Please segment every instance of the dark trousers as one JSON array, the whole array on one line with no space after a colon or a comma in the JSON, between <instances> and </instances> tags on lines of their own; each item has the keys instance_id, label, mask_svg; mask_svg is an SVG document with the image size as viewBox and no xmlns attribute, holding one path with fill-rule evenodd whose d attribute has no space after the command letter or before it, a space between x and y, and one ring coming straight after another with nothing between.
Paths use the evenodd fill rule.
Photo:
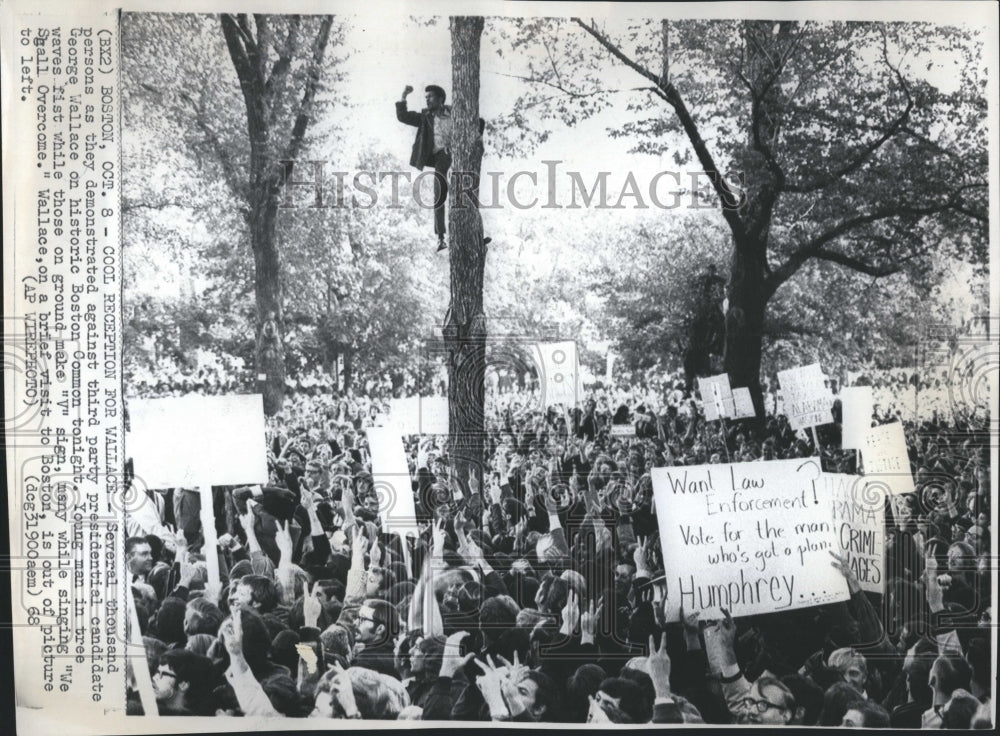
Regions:
<instances>
[{"instance_id":1,"label":"dark trousers","mask_svg":"<svg viewBox=\"0 0 1000 736\"><path fill-rule=\"evenodd\" d=\"M432 161L435 170L434 183L434 231L436 235L443 237L446 233L445 220L445 207L448 196L448 174L452 161L451 156L445 149L434 154Z\"/></svg>"}]
</instances>

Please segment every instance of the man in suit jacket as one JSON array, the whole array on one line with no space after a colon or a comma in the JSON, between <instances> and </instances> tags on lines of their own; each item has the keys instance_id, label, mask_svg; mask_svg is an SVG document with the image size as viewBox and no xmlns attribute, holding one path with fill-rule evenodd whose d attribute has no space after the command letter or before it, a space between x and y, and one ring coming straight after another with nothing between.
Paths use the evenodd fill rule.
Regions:
<instances>
[{"instance_id":1,"label":"man in suit jacket","mask_svg":"<svg viewBox=\"0 0 1000 736\"><path fill-rule=\"evenodd\" d=\"M400 100L395 103L397 119L403 123L418 127L410 158L410 165L421 170L430 165L435 170L434 185L434 231L438 238L438 251L446 249L445 239L445 204L448 193L447 175L452 161L452 122L451 107L445 104L446 93L440 86L430 85L425 88L426 107L419 113L408 110L406 97L413 91L413 86L407 85ZM480 118L479 126L481 135L486 124Z\"/></svg>"}]
</instances>

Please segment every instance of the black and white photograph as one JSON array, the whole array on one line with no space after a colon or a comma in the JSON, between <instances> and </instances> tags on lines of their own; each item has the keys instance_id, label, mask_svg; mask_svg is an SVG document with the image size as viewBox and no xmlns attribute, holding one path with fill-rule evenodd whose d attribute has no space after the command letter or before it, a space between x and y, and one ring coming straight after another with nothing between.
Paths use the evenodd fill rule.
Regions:
<instances>
[{"instance_id":1,"label":"black and white photograph","mask_svg":"<svg viewBox=\"0 0 1000 736\"><path fill-rule=\"evenodd\" d=\"M226 719L230 730L350 728L346 720L425 721L430 725L542 724L972 729L995 727L995 520L997 371L996 190L995 29L939 3L908 16L902 4L742 4L470 4L465 16L452 5L379 3L370 7L213 13L124 11L118 16L119 171L121 446L113 553L122 568L116 594L128 652L118 709L133 722L178 715Z\"/></svg>"}]
</instances>

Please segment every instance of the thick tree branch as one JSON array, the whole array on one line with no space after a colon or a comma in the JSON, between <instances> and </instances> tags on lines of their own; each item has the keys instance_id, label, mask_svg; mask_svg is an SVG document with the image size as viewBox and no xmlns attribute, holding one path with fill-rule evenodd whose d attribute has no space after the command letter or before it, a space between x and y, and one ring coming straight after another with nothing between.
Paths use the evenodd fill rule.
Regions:
<instances>
[{"instance_id":1,"label":"thick tree branch","mask_svg":"<svg viewBox=\"0 0 1000 736\"><path fill-rule=\"evenodd\" d=\"M312 57L302 97L294 125L289 140L282 158L288 160L295 161L302 144L304 135L311 118L313 103L320 81L322 65L332 26L333 20L333 15L325 15L321 21L319 30L313 44Z\"/></svg>"},{"instance_id":2,"label":"thick tree branch","mask_svg":"<svg viewBox=\"0 0 1000 736\"><path fill-rule=\"evenodd\" d=\"M812 253L812 257L832 262L874 277L882 277L894 274L901 270L901 265L896 263L877 265L838 252L825 249L818 249Z\"/></svg>"},{"instance_id":3,"label":"thick tree branch","mask_svg":"<svg viewBox=\"0 0 1000 736\"><path fill-rule=\"evenodd\" d=\"M810 257L818 257L845 265L867 273L876 266L857 267L864 262L824 249L825 245L863 226L898 217L921 217L938 213L955 207L955 201L953 197L942 203L920 207L901 205L889 206L845 220L808 241L793 252L782 265L775 269L765 282L765 291L769 297L803 265Z\"/></svg>"}]
</instances>

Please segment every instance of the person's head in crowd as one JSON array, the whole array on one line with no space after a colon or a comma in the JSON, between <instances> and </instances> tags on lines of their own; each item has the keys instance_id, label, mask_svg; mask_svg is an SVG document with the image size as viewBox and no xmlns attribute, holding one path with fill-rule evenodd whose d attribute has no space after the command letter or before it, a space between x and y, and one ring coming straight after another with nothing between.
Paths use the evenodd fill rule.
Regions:
<instances>
[{"instance_id":1,"label":"person's head in crowd","mask_svg":"<svg viewBox=\"0 0 1000 736\"><path fill-rule=\"evenodd\" d=\"M938 654L937 643L924 637L917 639L907 652L903 662L903 667L908 697L911 702L930 705L933 697L933 690L929 684L931 669Z\"/></svg>"},{"instance_id":2,"label":"person's head in crowd","mask_svg":"<svg viewBox=\"0 0 1000 736\"><path fill-rule=\"evenodd\" d=\"M607 672L595 663L587 663L579 666L566 683L566 697L564 714L570 722L579 723L586 722L590 705L590 698L596 695L602 682L607 679Z\"/></svg>"},{"instance_id":3,"label":"person's head in crowd","mask_svg":"<svg viewBox=\"0 0 1000 736\"><path fill-rule=\"evenodd\" d=\"M653 715L653 707L656 696L655 687L648 669L644 669L629 667L624 667L619 674L619 678L634 682L639 688L642 697L640 719L636 722L647 722L651 720Z\"/></svg>"},{"instance_id":4,"label":"person's head in crowd","mask_svg":"<svg viewBox=\"0 0 1000 736\"><path fill-rule=\"evenodd\" d=\"M185 627L185 620L187 605L183 600L173 597L168 597L161 604L156 613L153 629L156 637L170 645L182 646L186 640Z\"/></svg>"},{"instance_id":5,"label":"person's head in crowd","mask_svg":"<svg viewBox=\"0 0 1000 736\"><path fill-rule=\"evenodd\" d=\"M850 647L845 647L836 650L829 655L828 664L830 668L838 671L845 682L854 688L860 693L864 693L868 679L868 667L864 656Z\"/></svg>"},{"instance_id":6,"label":"person's head in crowd","mask_svg":"<svg viewBox=\"0 0 1000 736\"><path fill-rule=\"evenodd\" d=\"M967 730L972 728L972 722L978 711L981 703L973 694L962 688L958 688L952 694L949 700L942 706L940 712L942 729L960 729Z\"/></svg>"},{"instance_id":7,"label":"person's head in crowd","mask_svg":"<svg viewBox=\"0 0 1000 736\"><path fill-rule=\"evenodd\" d=\"M369 598L364 600L357 613L354 635L355 642L362 642L369 648L394 642L399 630L400 624L398 613L388 601L380 599Z\"/></svg>"},{"instance_id":8,"label":"person's head in crowd","mask_svg":"<svg viewBox=\"0 0 1000 736\"><path fill-rule=\"evenodd\" d=\"M350 656L353 648L354 638L352 631L344 626L335 623L325 629L320 636L320 640L323 646L325 652L332 656L338 656L348 659Z\"/></svg>"},{"instance_id":9,"label":"person's head in crowd","mask_svg":"<svg viewBox=\"0 0 1000 736\"><path fill-rule=\"evenodd\" d=\"M779 679L792 694L796 705L793 715L789 721L789 725L815 725L822 709L824 692L817 684L799 674L795 673L783 676Z\"/></svg>"},{"instance_id":10,"label":"person's head in crowd","mask_svg":"<svg viewBox=\"0 0 1000 736\"><path fill-rule=\"evenodd\" d=\"M566 581L551 574L547 574L542 580L535 598L536 607L540 612L548 614L560 614L567 602L569 589L569 585Z\"/></svg>"},{"instance_id":11,"label":"person's head in crowd","mask_svg":"<svg viewBox=\"0 0 1000 736\"><path fill-rule=\"evenodd\" d=\"M414 676L427 681L435 681L441 668L445 643L443 639L434 636L422 638L412 650L410 655L411 671Z\"/></svg>"},{"instance_id":12,"label":"person's head in crowd","mask_svg":"<svg viewBox=\"0 0 1000 736\"><path fill-rule=\"evenodd\" d=\"M125 540L125 553L128 572L133 576L145 576L152 570L155 562L149 541L143 537L131 537Z\"/></svg>"},{"instance_id":13,"label":"person's head in crowd","mask_svg":"<svg viewBox=\"0 0 1000 736\"><path fill-rule=\"evenodd\" d=\"M152 636L143 636L142 638L146 655L148 668L151 676L155 672L158 665L160 656L168 649L168 645L164 642Z\"/></svg>"},{"instance_id":14,"label":"person's head in crowd","mask_svg":"<svg viewBox=\"0 0 1000 736\"><path fill-rule=\"evenodd\" d=\"M189 637L199 634L217 635L220 626L224 618L222 611L214 604L204 598L200 597L188 601L183 624L185 634Z\"/></svg>"},{"instance_id":15,"label":"person's head in crowd","mask_svg":"<svg viewBox=\"0 0 1000 736\"><path fill-rule=\"evenodd\" d=\"M553 721L559 719L559 690L552 678L540 671L528 670L518 682L508 681L504 689L504 696L506 701L511 704L511 708L526 715L531 721Z\"/></svg>"},{"instance_id":16,"label":"person's head in crowd","mask_svg":"<svg viewBox=\"0 0 1000 736\"><path fill-rule=\"evenodd\" d=\"M199 654L211 657L210 652L212 651L216 641L216 637L212 635L202 633L189 636L184 648Z\"/></svg>"},{"instance_id":17,"label":"person's head in crowd","mask_svg":"<svg viewBox=\"0 0 1000 736\"><path fill-rule=\"evenodd\" d=\"M739 719L741 723L779 725L784 725L789 723L795 714L796 704L793 694L779 679L770 675L763 675L754 682L745 698Z\"/></svg>"},{"instance_id":18,"label":"person's head in crowd","mask_svg":"<svg viewBox=\"0 0 1000 736\"><path fill-rule=\"evenodd\" d=\"M205 715L205 697L213 688L214 674L212 662L206 657L185 649L171 649L161 654L157 668L152 677L152 684L160 715Z\"/></svg>"},{"instance_id":19,"label":"person's head in crowd","mask_svg":"<svg viewBox=\"0 0 1000 736\"><path fill-rule=\"evenodd\" d=\"M627 715L630 723L642 723L648 721L651 716L651 704L647 700L642 688L634 679L622 677L612 677L602 681L595 697L599 703L610 703Z\"/></svg>"},{"instance_id":20,"label":"person's head in crowd","mask_svg":"<svg viewBox=\"0 0 1000 736\"><path fill-rule=\"evenodd\" d=\"M827 727L841 726L845 715L850 708L865 702L864 698L859 691L842 680L835 683L828 688L824 694L823 707L820 714L817 725Z\"/></svg>"},{"instance_id":21,"label":"person's head in crowd","mask_svg":"<svg viewBox=\"0 0 1000 736\"><path fill-rule=\"evenodd\" d=\"M987 638L978 636L970 639L967 646L965 657L970 669L970 690L977 697L983 697L990 694L990 675L992 656L991 648Z\"/></svg>"},{"instance_id":22,"label":"person's head in crowd","mask_svg":"<svg viewBox=\"0 0 1000 736\"><path fill-rule=\"evenodd\" d=\"M230 589L228 602L230 611L240 608L246 610L253 610L259 613L268 613L276 608L280 600L277 585L271 578L261 575L245 575Z\"/></svg>"},{"instance_id":23,"label":"person's head in crowd","mask_svg":"<svg viewBox=\"0 0 1000 736\"><path fill-rule=\"evenodd\" d=\"M313 717L336 718L343 718L347 716L337 694L344 688L351 688L355 705L359 714L362 719L396 719L403 710L410 705L409 696L400 681L369 669L361 667L351 667L342 671L331 669L322 676L316 686Z\"/></svg>"},{"instance_id":24,"label":"person's head in crowd","mask_svg":"<svg viewBox=\"0 0 1000 736\"><path fill-rule=\"evenodd\" d=\"M963 658L954 654L944 654L937 657L932 666L929 680L929 684L933 691L933 705L943 705L950 697L952 692L960 688L965 689L970 688L971 668Z\"/></svg>"},{"instance_id":25,"label":"person's head in crowd","mask_svg":"<svg viewBox=\"0 0 1000 736\"><path fill-rule=\"evenodd\" d=\"M890 718L888 712L880 705L872 701L865 700L851 705L842 718L841 726L851 728L888 728L890 724Z\"/></svg>"}]
</instances>

